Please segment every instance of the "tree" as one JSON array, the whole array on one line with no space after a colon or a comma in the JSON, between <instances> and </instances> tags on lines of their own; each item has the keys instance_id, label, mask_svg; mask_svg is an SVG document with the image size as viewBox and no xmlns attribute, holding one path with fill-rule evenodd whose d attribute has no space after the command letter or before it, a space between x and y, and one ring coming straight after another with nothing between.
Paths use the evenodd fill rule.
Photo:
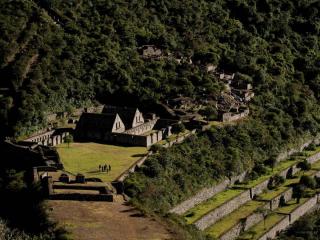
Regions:
<instances>
[{"instance_id":1,"label":"tree","mask_svg":"<svg viewBox=\"0 0 320 240\"><path fill-rule=\"evenodd\" d=\"M266 219L268 215L272 212L270 209L267 209L263 207L259 207L256 211L256 213L261 214L263 216L264 222L264 229L266 229Z\"/></svg>"},{"instance_id":2,"label":"tree","mask_svg":"<svg viewBox=\"0 0 320 240\"><path fill-rule=\"evenodd\" d=\"M302 171L307 171L311 169L311 165L307 160L303 160L305 161L299 163L297 166L299 169L300 167Z\"/></svg>"},{"instance_id":3,"label":"tree","mask_svg":"<svg viewBox=\"0 0 320 240\"><path fill-rule=\"evenodd\" d=\"M300 185L296 185L293 190L293 197L296 198L296 203L298 204L300 203L300 199L302 198L304 194L305 188L303 185L299 184Z\"/></svg>"},{"instance_id":4,"label":"tree","mask_svg":"<svg viewBox=\"0 0 320 240\"><path fill-rule=\"evenodd\" d=\"M172 131L174 134L178 134L184 131L185 129L185 125L183 123L179 123L174 125L173 124Z\"/></svg>"},{"instance_id":5,"label":"tree","mask_svg":"<svg viewBox=\"0 0 320 240\"><path fill-rule=\"evenodd\" d=\"M67 143L68 149L70 147L70 143L74 142L73 141L73 136L69 134L70 135L67 135L64 139L65 143Z\"/></svg>"}]
</instances>

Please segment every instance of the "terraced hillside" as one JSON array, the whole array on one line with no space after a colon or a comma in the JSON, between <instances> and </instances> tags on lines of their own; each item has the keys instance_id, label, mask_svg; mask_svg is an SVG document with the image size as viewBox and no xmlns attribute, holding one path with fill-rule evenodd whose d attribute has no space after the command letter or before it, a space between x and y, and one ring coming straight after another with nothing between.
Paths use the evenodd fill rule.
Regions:
<instances>
[{"instance_id":1,"label":"terraced hillside","mask_svg":"<svg viewBox=\"0 0 320 240\"><path fill-rule=\"evenodd\" d=\"M265 239L269 237L274 237L277 232L281 231L313 207L319 201L315 191L308 191L308 197L300 198L298 202L295 198L294 187L299 183L302 176L320 177L320 148L314 151L306 151L288 160L280 162L273 170L269 169L268 173L261 176L254 180L235 184L228 189L217 194L203 203L199 204L185 212L183 216L187 224L193 224L199 229L205 231L210 237L227 240L234 239L240 236L240 239ZM310 169L301 171L298 167L302 160L306 160L312 164ZM284 180L275 187L269 187L278 176L282 176Z\"/></svg>"}]
</instances>

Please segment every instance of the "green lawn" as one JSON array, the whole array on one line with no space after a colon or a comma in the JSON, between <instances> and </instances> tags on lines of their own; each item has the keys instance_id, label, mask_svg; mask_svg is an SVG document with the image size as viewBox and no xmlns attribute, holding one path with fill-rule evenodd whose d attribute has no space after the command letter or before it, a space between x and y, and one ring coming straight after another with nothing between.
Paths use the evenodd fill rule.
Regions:
<instances>
[{"instance_id":1,"label":"green lawn","mask_svg":"<svg viewBox=\"0 0 320 240\"><path fill-rule=\"evenodd\" d=\"M104 181L112 181L131 166L131 165L145 154L147 153L147 149L144 147L126 147L102 144L94 143L71 143L69 149L66 144L62 144L57 147L61 160L64 166L65 170L75 174L80 173L84 174L87 177L95 177L99 178ZM111 165L111 171L107 173L105 172L99 172L99 167L100 163L102 165L106 164Z\"/></svg>"},{"instance_id":2,"label":"green lawn","mask_svg":"<svg viewBox=\"0 0 320 240\"><path fill-rule=\"evenodd\" d=\"M206 232L211 236L215 238L219 238L223 233L230 229L241 221L241 219L245 218L250 215L254 213L258 208L264 206L265 204L264 202L254 201L250 201L241 207L225 217L207 229Z\"/></svg>"},{"instance_id":3,"label":"green lawn","mask_svg":"<svg viewBox=\"0 0 320 240\"><path fill-rule=\"evenodd\" d=\"M285 215L275 214L277 213L273 213L269 215L268 215L265 221L262 221L257 224L251 228L239 237L239 239L248 239L253 240L258 239L276 224L281 221L284 217L287 217Z\"/></svg>"},{"instance_id":4,"label":"green lawn","mask_svg":"<svg viewBox=\"0 0 320 240\"><path fill-rule=\"evenodd\" d=\"M209 212L214 210L216 208L235 197L240 194L245 190L241 189L229 189L227 190L222 192L216 195L205 202L191 209L184 214L184 216L188 224L192 224L193 223Z\"/></svg>"}]
</instances>

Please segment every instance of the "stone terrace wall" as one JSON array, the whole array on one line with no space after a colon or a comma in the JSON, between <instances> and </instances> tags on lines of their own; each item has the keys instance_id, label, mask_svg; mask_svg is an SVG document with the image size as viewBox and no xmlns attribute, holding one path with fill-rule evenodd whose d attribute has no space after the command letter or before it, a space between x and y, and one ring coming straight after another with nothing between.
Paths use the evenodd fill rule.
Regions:
<instances>
[{"instance_id":1,"label":"stone terrace wall","mask_svg":"<svg viewBox=\"0 0 320 240\"><path fill-rule=\"evenodd\" d=\"M221 235L219 239L222 240L232 240L237 238L242 232L247 230L252 226L263 220L263 218L262 214L257 213L253 213L234 226ZM268 203L264 206L263 207L267 209L269 208L269 203Z\"/></svg>"},{"instance_id":2,"label":"stone terrace wall","mask_svg":"<svg viewBox=\"0 0 320 240\"><path fill-rule=\"evenodd\" d=\"M232 185L237 181L243 181L246 175L246 172L243 173L230 179L227 179L215 186L210 188L206 188L202 190L193 197L183 202L172 209L170 211L171 213L182 214L186 212L190 209L199 204L207 200L217 194L225 190L228 186Z\"/></svg>"},{"instance_id":3,"label":"stone terrace wall","mask_svg":"<svg viewBox=\"0 0 320 240\"><path fill-rule=\"evenodd\" d=\"M207 214L197 221L196 220L195 225L198 229L203 230L212 225L219 220L228 214L232 212L238 208L242 205L251 200L250 196L250 192L251 191L247 190L242 193L229 201L226 202L212 211Z\"/></svg>"},{"instance_id":4,"label":"stone terrace wall","mask_svg":"<svg viewBox=\"0 0 320 240\"><path fill-rule=\"evenodd\" d=\"M318 201L318 196L314 196L314 197L305 202L304 204L296 208L290 215L290 223L292 223L294 222L302 216L307 212L311 210L314 206L315 207Z\"/></svg>"},{"instance_id":5,"label":"stone terrace wall","mask_svg":"<svg viewBox=\"0 0 320 240\"><path fill-rule=\"evenodd\" d=\"M302 151L312 143L315 142L317 144L319 144L320 142L320 134L312 139L310 139L305 142L299 146L295 148L289 149L278 155L277 160L280 161L285 159L289 157L294 154Z\"/></svg>"},{"instance_id":6,"label":"stone terrace wall","mask_svg":"<svg viewBox=\"0 0 320 240\"><path fill-rule=\"evenodd\" d=\"M194 206L203 202L217 194L225 190L228 186L233 184L229 184L228 180L224 180L219 184L211 188L206 188L202 190L197 194L193 197L181 203L169 211L172 213L181 214L186 212ZM301 151L308 146L314 141L319 144L319 136L313 140L309 140L296 149L292 149L283 153L278 156L278 160L282 160L293 154ZM251 190L252 197L257 194L261 193L267 186L269 179L257 186ZM283 171L280 175L286 177L288 173L288 171L292 171L292 175L296 174L296 173L301 170L294 165L291 170L289 168ZM309 157L309 162L315 162L320 159L320 153L316 160L313 159L314 156ZM240 176L245 176L246 172L239 175ZM167 147L172 145L174 143L165 145ZM238 180L243 181L243 177L242 179L236 179Z\"/></svg>"},{"instance_id":7,"label":"stone terrace wall","mask_svg":"<svg viewBox=\"0 0 320 240\"><path fill-rule=\"evenodd\" d=\"M278 234L281 231L288 227L290 224L289 216L286 216L284 215L283 219L271 228L269 231L259 238L259 240L266 240L275 238Z\"/></svg>"},{"instance_id":8,"label":"stone terrace wall","mask_svg":"<svg viewBox=\"0 0 320 240\"><path fill-rule=\"evenodd\" d=\"M279 195L273 199L269 202L270 204L270 210L274 210L279 207L281 197L284 197L285 201L286 202L290 201L292 199L293 193L293 188L289 188L289 189Z\"/></svg>"},{"instance_id":9,"label":"stone terrace wall","mask_svg":"<svg viewBox=\"0 0 320 240\"><path fill-rule=\"evenodd\" d=\"M311 164L315 163L316 162L320 159L320 152L316 154L307 158L307 162Z\"/></svg>"},{"instance_id":10,"label":"stone terrace wall","mask_svg":"<svg viewBox=\"0 0 320 240\"><path fill-rule=\"evenodd\" d=\"M258 213L252 213L252 214L248 216L239 223L237 224L220 236L219 240L231 240L235 239L243 232L248 230L249 228L263 220L263 218L262 214ZM272 210L279 207L279 204L281 196L285 196L285 202L291 201L292 197L292 192L293 192L292 188L291 188L286 191L280 194L273 199L269 201L267 201L263 208L267 209Z\"/></svg>"},{"instance_id":11,"label":"stone terrace wall","mask_svg":"<svg viewBox=\"0 0 320 240\"><path fill-rule=\"evenodd\" d=\"M311 210L317 205L319 197L319 195L316 195L305 202L305 203L298 207L291 213L284 217L284 219L282 220L272 228L269 231L259 238L259 240L265 240L274 238L282 231L286 229L289 225L293 223L305 214Z\"/></svg>"}]
</instances>

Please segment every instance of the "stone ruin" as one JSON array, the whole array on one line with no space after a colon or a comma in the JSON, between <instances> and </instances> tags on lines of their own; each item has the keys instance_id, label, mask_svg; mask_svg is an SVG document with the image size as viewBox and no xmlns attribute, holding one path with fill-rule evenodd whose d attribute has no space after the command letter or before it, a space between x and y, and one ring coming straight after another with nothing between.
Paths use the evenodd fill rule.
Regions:
<instances>
[{"instance_id":1,"label":"stone ruin","mask_svg":"<svg viewBox=\"0 0 320 240\"><path fill-rule=\"evenodd\" d=\"M95 113L83 113L76 127L75 134L75 139L79 141L88 141L86 140L105 142L124 145L143 146L148 147L170 136L171 134L171 126L164 126L163 122L155 114L143 115L137 108L133 108L110 106L105 106L102 113L99 114Z\"/></svg>"}]
</instances>

